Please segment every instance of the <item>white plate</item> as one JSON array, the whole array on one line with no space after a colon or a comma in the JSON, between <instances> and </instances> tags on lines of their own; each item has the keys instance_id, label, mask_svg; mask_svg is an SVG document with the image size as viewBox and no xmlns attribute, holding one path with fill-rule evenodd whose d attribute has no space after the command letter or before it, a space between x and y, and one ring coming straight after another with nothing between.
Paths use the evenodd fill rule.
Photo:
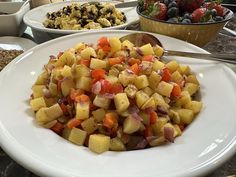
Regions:
<instances>
[{"instance_id":1,"label":"white plate","mask_svg":"<svg viewBox=\"0 0 236 177\"><path fill-rule=\"evenodd\" d=\"M3 36L5 37L0 37L0 49L9 50L13 50L13 49L17 50L21 50L25 51L37 45L36 43L31 40L25 38L17 37L7 36Z\"/></svg>"},{"instance_id":2,"label":"white plate","mask_svg":"<svg viewBox=\"0 0 236 177\"><path fill-rule=\"evenodd\" d=\"M69 34L89 31L87 30L68 30L54 29L46 28L43 26L43 22L46 18L46 14L49 12L53 12L58 10L65 6L69 5L75 2L83 3L93 1L95 0L79 0L77 1L73 1L54 3L41 6L40 6L30 11L25 15L23 19L26 24L32 28L41 31L49 33L58 34ZM129 25L139 20L138 14L136 12L136 7L131 7L129 8L119 8L120 11L124 12L127 18L127 22L124 24L116 26L106 28L98 29L99 30L103 30L120 29L124 28ZM119 1L114 1L103 0L98 2L104 3L106 2L115 3L119 3Z\"/></svg>"},{"instance_id":3,"label":"white plate","mask_svg":"<svg viewBox=\"0 0 236 177\"><path fill-rule=\"evenodd\" d=\"M204 104L204 108L191 125L184 132L182 136L177 138L175 143L159 147L151 148L143 150L122 152L108 152L98 155L91 152L85 147L78 146L71 143L58 136L50 130L37 126L34 120L34 113L30 110L29 103L29 97L31 93L31 87L39 74L44 64L48 61L49 55L56 55L59 51L63 51L81 41L88 43L95 41L102 36L122 36L133 31L101 31L99 32L90 32L71 35L56 39L40 45L28 51L9 64L0 74L0 96L1 100L0 107L0 145L7 153L19 163L33 172L42 176L65 177L158 177L181 177L200 176L205 174L216 168L224 162L236 152L236 111L235 107L236 103L236 76L234 72L225 65L211 62L190 60L180 60L180 62L189 64L197 76L201 84L201 96ZM205 53L205 51L197 47L182 41L168 37L157 35L167 49L174 49L178 48L180 50Z\"/></svg>"}]
</instances>

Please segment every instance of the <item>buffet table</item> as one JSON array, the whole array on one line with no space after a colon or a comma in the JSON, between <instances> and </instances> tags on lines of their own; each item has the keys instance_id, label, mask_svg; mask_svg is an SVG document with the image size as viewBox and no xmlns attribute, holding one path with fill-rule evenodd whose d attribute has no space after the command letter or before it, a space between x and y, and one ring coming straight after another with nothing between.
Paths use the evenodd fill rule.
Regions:
<instances>
[{"instance_id":1,"label":"buffet table","mask_svg":"<svg viewBox=\"0 0 236 177\"><path fill-rule=\"evenodd\" d=\"M20 165L18 164L7 155L0 149L0 176L3 177L12 177L16 176L19 177L37 177L33 173L25 169ZM234 36L224 31L222 31L217 37L216 39L204 47L204 49L212 53L235 53L236 55L236 36ZM207 176L208 177L217 177L236 176L236 155L230 159L223 165ZM235 31L236 31L236 17L233 18L227 25L227 27ZM134 25L127 28L129 29L138 29L139 25L140 24L136 24ZM236 65L229 65L232 69L236 72ZM25 37L30 35L24 34L24 38Z\"/></svg>"}]
</instances>

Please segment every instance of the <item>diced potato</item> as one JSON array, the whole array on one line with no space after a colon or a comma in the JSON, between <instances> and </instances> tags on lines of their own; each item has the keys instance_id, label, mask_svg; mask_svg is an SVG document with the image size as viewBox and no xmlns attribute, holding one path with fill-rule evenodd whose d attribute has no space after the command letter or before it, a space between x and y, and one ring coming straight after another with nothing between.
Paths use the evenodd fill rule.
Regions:
<instances>
[{"instance_id":1,"label":"diced potato","mask_svg":"<svg viewBox=\"0 0 236 177\"><path fill-rule=\"evenodd\" d=\"M139 115L143 120L142 122L146 125L150 125L150 115L143 111L141 111L140 110Z\"/></svg>"},{"instance_id":2,"label":"diced potato","mask_svg":"<svg viewBox=\"0 0 236 177\"><path fill-rule=\"evenodd\" d=\"M66 126L65 125L65 129L64 127L62 134L62 137L68 140L70 134L72 129L71 129Z\"/></svg>"},{"instance_id":3,"label":"diced potato","mask_svg":"<svg viewBox=\"0 0 236 177\"><path fill-rule=\"evenodd\" d=\"M86 47L86 48L82 50L80 54L83 60L84 59L90 59L92 57L96 57L97 55L95 50L91 47Z\"/></svg>"},{"instance_id":4,"label":"diced potato","mask_svg":"<svg viewBox=\"0 0 236 177\"><path fill-rule=\"evenodd\" d=\"M186 83L183 89L184 90L189 92L190 96L191 96L196 93L199 89L200 88L199 85L192 83Z\"/></svg>"},{"instance_id":5,"label":"diced potato","mask_svg":"<svg viewBox=\"0 0 236 177\"><path fill-rule=\"evenodd\" d=\"M48 122L42 125L44 128L48 128L49 129L53 127L58 121L57 120L53 120L53 121Z\"/></svg>"},{"instance_id":6,"label":"diced potato","mask_svg":"<svg viewBox=\"0 0 236 177\"><path fill-rule=\"evenodd\" d=\"M57 84L56 84L52 82L50 82L49 85L49 90L52 96L54 96L58 95L58 89Z\"/></svg>"},{"instance_id":7,"label":"diced potato","mask_svg":"<svg viewBox=\"0 0 236 177\"><path fill-rule=\"evenodd\" d=\"M184 105L184 108L192 110L194 114L196 114L200 112L202 108L202 104L203 106L202 102L196 101L192 101L188 102L188 103Z\"/></svg>"},{"instance_id":8,"label":"diced potato","mask_svg":"<svg viewBox=\"0 0 236 177\"><path fill-rule=\"evenodd\" d=\"M146 44L142 46L138 49L140 49L142 51L143 55L153 55L154 53L153 49L151 45L152 44Z\"/></svg>"},{"instance_id":9,"label":"diced potato","mask_svg":"<svg viewBox=\"0 0 236 177\"><path fill-rule=\"evenodd\" d=\"M53 105L46 109L45 110L46 115L49 117L49 121L48 122L56 119L62 116L63 114L63 112L59 104L57 103Z\"/></svg>"},{"instance_id":10,"label":"diced potato","mask_svg":"<svg viewBox=\"0 0 236 177\"><path fill-rule=\"evenodd\" d=\"M116 76L110 75L109 76L105 76L105 79L111 83L111 84L115 84L118 83L118 78Z\"/></svg>"},{"instance_id":11,"label":"diced potato","mask_svg":"<svg viewBox=\"0 0 236 177\"><path fill-rule=\"evenodd\" d=\"M151 96L154 92L150 87L146 87L143 89L141 90L143 91L149 96Z\"/></svg>"},{"instance_id":12,"label":"diced potato","mask_svg":"<svg viewBox=\"0 0 236 177\"><path fill-rule=\"evenodd\" d=\"M167 141L164 136L159 136L161 137L158 137L149 142L149 145L152 147L158 146L163 144L167 142Z\"/></svg>"},{"instance_id":13,"label":"diced potato","mask_svg":"<svg viewBox=\"0 0 236 177\"><path fill-rule=\"evenodd\" d=\"M114 98L114 102L116 107L117 112L122 112L126 110L129 106L130 104L126 93L119 93L117 94L116 94Z\"/></svg>"},{"instance_id":14,"label":"diced potato","mask_svg":"<svg viewBox=\"0 0 236 177\"><path fill-rule=\"evenodd\" d=\"M65 96L69 95L71 88L74 88L75 86L75 84L72 78L68 78L64 79L61 83L61 89L63 96Z\"/></svg>"},{"instance_id":15,"label":"diced potato","mask_svg":"<svg viewBox=\"0 0 236 177\"><path fill-rule=\"evenodd\" d=\"M129 134L131 134L139 130L141 123L140 121L136 119L131 116L129 116L124 120L123 125L123 132Z\"/></svg>"},{"instance_id":16,"label":"diced potato","mask_svg":"<svg viewBox=\"0 0 236 177\"><path fill-rule=\"evenodd\" d=\"M45 71L39 75L35 83L35 85L46 85L48 77L48 73Z\"/></svg>"},{"instance_id":17,"label":"diced potato","mask_svg":"<svg viewBox=\"0 0 236 177\"><path fill-rule=\"evenodd\" d=\"M45 107L46 107L46 105L45 101L43 97L40 97L30 100L30 105L33 111L38 111L40 108Z\"/></svg>"},{"instance_id":18,"label":"diced potato","mask_svg":"<svg viewBox=\"0 0 236 177\"><path fill-rule=\"evenodd\" d=\"M158 45L157 45L153 47L154 52L156 56L161 57L164 53L164 49Z\"/></svg>"},{"instance_id":19,"label":"diced potato","mask_svg":"<svg viewBox=\"0 0 236 177\"><path fill-rule=\"evenodd\" d=\"M154 99L156 106L164 107L165 108L169 108L169 106L165 101L162 95L158 94L159 93L154 93L152 96Z\"/></svg>"},{"instance_id":20,"label":"diced potato","mask_svg":"<svg viewBox=\"0 0 236 177\"><path fill-rule=\"evenodd\" d=\"M68 50L64 52L58 59L56 65L58 66L62 66L66 65L71 66L73 65L76 59L76 57L74 53L72 51Z\"/></svg>"},{"instance_id":21,"label":"diced potato","mask_svg":"<svg viewBox=\"0 0 236 177\"><path fill-rule=\"evenodd\" d=\"M61 74L63 67L57 67L57 68L52 70L51 73L51 78L50 79L55 82L61 79L62 75Z\"/></svg>"},{"instance_id":22,"label":"diced potato","mask_svg":"<svg viewBox=\"0 0 236 177\"><path fill-rule=\"evenodd\" d=\"M191 71L190 67L187 65L180 65L179 70L182 75L189 75Z\"/></svg>"},{"instance_id":23,"label":"diced potato","mask_svg":"<svg viewBox=\"0 0 236 177\"><path fill-rule=\"evenodd\" d=\"M72 77L71 67L70 67L66 65L65 65L62 70L61 73L62 76L65 77Z\"/></svg>"},{"instance_id":24,"label":"diced potato","mask_svg":"<svg viewBox=\"0 0 236 177\"><path fill-rule=\"evenodd\" d=\"M85 43L79 43L75 45L75 50L76 48L77 52L79 52L84 49L86 48L86 47Z\"/></svg>"},{"instance_id":25,"label":"diced potato","mask_svg":"<svg viewBox=\"0 0 236 177\"><path fill-rule=\"evenodd\" d=\"M112 67L109 71L109 76L113 76L118 77L120 71L116 68Z\"/></svg>"},{"instance_id":26,"label":"diced potato","mask_svg":"<svg viewBox=\"0 0 236 177\"><path fill-rule=\"evenodd\" d=\"M124 143L119 139L121 138L116 137L114 139L113 137L110 141L110 145L109 149L113 151L122 151L126 150Z\"/></svg>"},{"instance_id":27,"label":"diced potato","mask_svg":"<svg viewBox=\"0 0 236 177\"><path fill-rule=\"evenodd\" d=\"M52 121L51 120L50 121L46 113L45 112L46 109L49 109L44 107L40 109L36 112L36 119L37 123L41 125L45 123Z\"/></svg>"},{"instance_id":28,"label":"diced potato","mask_svg":"<svg viewBox=\"0 0 236 177\"><path fill-rule=\"evenodd\" d=\"M158 60L155 60L153 63L153 70L156 71L163 69L165 66L166 65L162 62Z\"/></svg>"},{"instance_id":29,"label":"diced potato","mask_svg":"<svg viewBox=\"0 0 236 177\"><path fill-rule=\"evenodd\" d=\"M83 76L88 77L90 76L90 70L87 66L83 65L76 65L75 68L75 77L78 78L79 78Z\"/></svg>"},{"instance_id":30,"label":"diced potato","mask_svg":"<svg viewBox=\"0 0 236 177\"><path fill-rule=\"evenodd\" d=\"M132 49L134 46L134 44L127 40L126 40L124 41L123 41L121 45L122 47L122 49L126 49L126 48L130 50L132 50Z\"/></svg>"},{"instance_id":31,"label":"diced potato","mask_svg":"<svg viewBox=\"0 0 236 177\"><path fill-rule=\"evenodd\" d=\"M89 140L89 144L88 146L90 150L96 153L102 153L109 150L110 144L110 137L108 136L106 136L102 134L92 134L94 135L90 135Z\"/></svg>"},{"instance_id":32,"label":"diced potato","mask_svg":"<svg viewBox=\"0 0 236 177\"><path fill-rule=\"evenodd\" d=\"M186 80L186 83L193 83L199 85L199 81L197 79L195 75L189 75Z\"/></svg>"},{"instance_id":33,"label":"diced potato","mask_svg":"<svg viewBox=\"0 0 236 177\"><path fill-rule=\"evenodd\" d=\"M169 123L167 123L162 127L162 131L163 131L165 127L172 128L174 131L174 137L178 136L178 133L173 125L174 124Z\"/></svg>"},{"instance_id":34,"label":"diced potato","mask_svg":"<svg viewBox=\"0 0 236 177\"><path fill-rule=\"evenodd\" d=\"M90 118L85 120L81 123L81 126L83 129L84 130L89 134L93 133L98 127L96 122L95 122L94 118Z\"/></svg>"},{"instance_id":35,"label":"diced potato","mask_svg":"<svg viewBox=\"0 0 236 177\"><path fill-rule=\"evenodd\" d=\"M102 121L104 118L106 113L104 109L100 108L101 109L98 109L92 112L92 114L96 122L102 122Z\"/></svg>"},{"instance_id":36,"label":"diced potato","mask_svg":"<svg viewBox=\"0 0 236 177\"><path fill-rule=\"evenodd\" d=\"M170 109L169 114L170 117L173 122L173 123L180 124L180 117L178 113L179 112L177 112L174 110Z\"/></svg>"},{"instance_id":37,"label":"diced potato","mask_svg":"<svg viewBox=\"0 0 236 177\"><path fill-rule=\"evenodd\" d=\"M177 124L172 125L174 126L175 130L175 132L178 134L175 136L179 136L182 135L182 132L180 128Z\"/></svg>"},{"instance_id":38,"label":"diced potato","mask_svg":"<svg viewBox=\"0 0 236 177\"><path fill-rule=\"evenodd\" d=\"M156 106L155 102L153 97L151 97L142 105L141 109L143 110L147 108L151 108L149 107L155 108Z\"/></svg>"},{"instance_id":39,"label":"diced potato","mask_svg":"<svg viewBox=\"0 0 236 177\"><path fill-rule=\"evenodd\" d=\"M155 123L151 125L154 135L158 136L159 135L162 133L162 128L168 121L168 119L166 118L159 117L156 122L157 123Z\"/></svg>"},{"instance_id":40,"label":"diced potato","mask_svg":"<svg viewBox=\"0 0 236 177\"><path fill-rule=\"evenodd\" d=\"M43 97L44 95L44 91L46 88L46 86L44 85L33 85L32 88L33 96L34 98Z\"/></svg>"},{"instance_id":41,"label":"diced potato","mask_svg":"<svg viewBox=\"0 0 236 177\"><path fill-rule=\"evenodd\" d=\"M103 60L97 59L91 59L90 66L91 69L105 69L107 66L107 62Z\"/></svg>"},{"instance_id":42,"label":"diced potato","mask_svg":"<svg viewBox=\"0 0 236 177\"><path fill-rule=\"evenodd\" d=\"M109 43L111 47L111 52L114 52L122 50L121 49L121 43L119 39L120 38L114 37L110 38L109 39Z\"/></svg>"},{"instance_id":43,"label":"diced potato","mask_svg":"<svg viewBox=\"0 0 236 177\"><path fill-rule=\"evenodd\" d=\"M165 65L171 72L171 73L175 72L179 67L179 64L174 60L173 60L169 62Z\"/></svg>"},{"instance_id":44,"label":"diced potato","mask_svg":"<svg viewBox=\"0 0 236 177\"><path fill-rule=\"evenodd\" d=\"M153 89L155 91L157 89L158 85L161 80L161 76L158 74L156 73L158 72L153 71L148 78L149 83L149 87Z\"/></svg>"},{"instance_id":45,"label":"diced potato","mask_svg":"<svg viewBox=\"0 0 236 177\"><path fill-rule=\"evenodd\" d=\"M173 72L171 76L171 80L176 83L180 83L183 79L183 76L178 72L180 71L177 71Z\"/></svg>"},{"instance_id":46,"label":"diced potato","mask_svg":"<svg viewBox=\"0 0 236 177\"><path fill-rule=\"evenodd\" d=\"M135 85L131 84L129 84L124 90L124 91L127 95L129 98L134 98L136 93L138 90Z\"/></svg>"},{"instance_id":47,"label":"diced potato","mask_svg":"<svg viewBox=\"0 0 236 177\"><path fill-rule=\"evenodd\" d=\"M152 71L153 66L153 62L146 61L142 61L140 65L139 66L141 69L141 74L148 75L150 75Z\"/></svg>"},{"instance_id":48,"label":"diced potato","mask_svg":"<svg viewBox=\"0 0 236 177\"><path fill-rule=\"evenodd\" d=\"M149 84L148 79L146 75L141 75L137 77L136 78L134 81L135 86L139 89L142 89L149 86Z\"/></svg>"},{"instance_id":49,"label":"diced potato","mask_svg":"<svg viewBox=\"0 0 236 177\"><path fill-rule=\"evenodd\" d=\"M175 111L179 112L178 113L180 117L182 123L187 124L189 124L193 121L194 115L193 111L188 109L179 109Z\"/></svg>"},{"instance_id":50,"label":"diced potato","mask_svg":"<svg viewBox=\"0 0 236 177\"><path fill-rule=\"evenodd\" d=\"M88 119L89 117L89 109L90 109L89 107L89 103L85 103L79 104L81 103L77 103L76 106L76 118L80 119L81 120Z\"/></svg>"},{"instance_id":51,"label":"diced potato","mask_svg":"<svg viewBox=\"0 0 236 177\"><path fill-rule=\"evenodd\" d=\"M50 107L57 103L58 99L58 97L52 97L48 98L44 97L45 102L47 107Z\"/></svg>"},{"instance_id":52,"label":"diced potato","mask_svg":"<svg viewBox=\"0 0 236 177\"><path fill-rule=\"evenodd\" d=\"M111 100L100 95L97 95L94 100L93 103L94 105L100 107L101 108L108 109L108 108L110 104Z\"/></svg>"},{"instance_id":53,"label":"diced potato","mask_svg":"<svg viewBox=\"0 0 236 177\"><path fill-rule=\"evenodd\" d=\"M119 75L119 81L123 86L127 86L129 84L133 84L137 77L135 74L129 73L126 71L122 71Z\"/></svg>"},{"instance_id":54,"label":"diced potato","mask_svg":"<svg viewBox=\"0 0 236 177\"><path fill-rule=\"evenodd\" d=\"M180 107L186 104L191 101L191 97L188 91L182 91L179 99L176 101L175 105L178 107Z\"/></svg>"},{"instance_id":55,"label":"diced potato","mask_svg":"<svg viewBox=\"0 0 236 177\"><path fill-rule=\"evenodd\" d=\"M85 141L87 134L87 132L82 130L78 128L72 128L72 131L71 129L70 133L68 137L68 140L78 145L83 145Z\"/></svg>"},{"instance_id":56,"label":"diced potato","mask_svg":"<svg viewBox=\"0 0 236 177\"><path fill-rule=\"evenodd\" d=\"M97 54L97 58L103 60L106 55L106 52L102 49L98 49Z\"/></svg>"},{"instance_id":57,"label":"diced potato","mask_svg":"<svg viewBox=\"0 0 236 177\"><path fill-rule=\"evenodd\" d=\"M76 88L81 89L87 91L89 91L91 88L92 83L92 79L89 77L85 77L84 76L80 77L78 80L77 78L76 84Z\"/></svg>"},{"instance_id":58,"label":"diced potato","mask_svg":"<svg viewBox=\"0 0 236 177\"><path fill-rule=\"evenodd\" d=\"M136 103L139 108L141 108L144 103L149 99L149 97L146 93L141 90L137 92L135 96Z\"/></svg>"},{"instance_id":59,"label":"diced potato","mask_svg":"<svg viewBox=\"0 0 236 177\"><path fill-rule=\"evenodd\" d=\"M164 81L162 81L158 84L157 91L158 93L164 96L170 97L173 87L173 85L168 83Z\"/></svg>"}]
</instances>

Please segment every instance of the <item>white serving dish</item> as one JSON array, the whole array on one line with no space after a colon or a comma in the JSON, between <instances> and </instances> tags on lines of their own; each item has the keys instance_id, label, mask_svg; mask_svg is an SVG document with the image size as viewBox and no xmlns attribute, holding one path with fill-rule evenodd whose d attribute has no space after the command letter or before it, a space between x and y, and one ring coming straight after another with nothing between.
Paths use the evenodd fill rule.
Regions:
<instances>
[{"instance_id":1,"label":"white serving dish","mask_svg":"<svg viewBox=\"0 0 236 177\"><path fill-rule=\"evenodd\" d=\"M30 10L30 7L29 0L28 0L24 2L0 2L0 12L9 13L5 15L0 15L0 36L21 36L26 28L26 26L23 22L23 18L24 14Z\"/></svg>"},{"instance_id":2,"label":"white serving dish","mask_svg":"<svg viewBox=\"0 0 236 177\"><path fill-rule=\"evenodd\" d=\"M0 98L5 101L0 102L0 146L15 160L20 164L37 174L44 177L157 177L190 177L203 176L220 166L233 155L236 153L236 111L235 107L236 103L236 75L232 70L222 63L212 62L202 60L188 59L181 57L171 57L172 60L175 59L181 64L188 64L195 73L201 85L201 99L204 104L203 109L193 122L184 132L182 136L178 137L174 143L152 148L141 150L121 152L113 152L109 151L99 155L91 152L85 147L75 145L58 136L50 130L43 128L36 124L34 118L35 116L29 105L29 99L31 92L31 87L35 81L38 75L42 72L42 68L48 60L50 55L57 55L57 53L72 47L79 42L94 43L102 36L115 36L120 37L135 31L109 31L89 32L65 36L39 45L29 50L14 60L1 71L0 76ZM166 49L177 49L183 51L204 53L208 53L200 48L183 41L161 35L154 34L162 43Z\"/></svg>"},{"instance_id":3,"label":"white serving dish","mask_svg":"<svg viewBox=\"0 0 236 177\"><path fill-rule=\"evenodd\" d=\"M82 4L88 2L95 1L93 0L79 0L75 1L68 1L56 3L47 4L33 9L26 13L23 19L26 25L32 28L32 32L37 43L41 43L49 40L55 38L65 35L76 33L85 32L89 31L87 30L66 30L54 29L46 28L43 26L43 22L46 18L46 14L49 12L53 12L58 10L65 6L69 5L73 3L78 2ZM100 30L125 29L124 28L133 23L137 22L139 19L138 15L136 12L136 7L131 7L127 8L118 8L123 12L124 12L127 18L127 22L124 24L117 26L99 29ZM107 2L116 4L121 2L117 1L101 0L98 2L105 3ZM88 30L91 31L96 31L94 30Z\"/></svg>"}]
</instances>

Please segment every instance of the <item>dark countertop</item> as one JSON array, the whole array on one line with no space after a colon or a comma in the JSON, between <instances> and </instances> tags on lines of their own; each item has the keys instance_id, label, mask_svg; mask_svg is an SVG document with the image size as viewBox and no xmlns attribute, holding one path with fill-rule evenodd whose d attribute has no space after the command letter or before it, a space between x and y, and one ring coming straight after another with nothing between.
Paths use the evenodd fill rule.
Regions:
<instances>
[{"instance_id":1,"label":"dark countertop","mask_svg":"<svg viewBox=\"0 0 236 177\"><path fill-rule=\"evenodd\" d=\"M0 147L0 177L38 177L22 167L13 160L3 152ZM212 53L235 53L236 55L236 37L229 35L230 34L224 31L220 31L222 32L216 37L216 39L205 46L204 49ZM233 157L220 167L210 174L205 177L236 177L236 153ZM235 31L236 31L236 17L234 17L227 25L227 27ZM230 66L236 73L236 66L230 65Z\"/></svg>"}]
</instances>

